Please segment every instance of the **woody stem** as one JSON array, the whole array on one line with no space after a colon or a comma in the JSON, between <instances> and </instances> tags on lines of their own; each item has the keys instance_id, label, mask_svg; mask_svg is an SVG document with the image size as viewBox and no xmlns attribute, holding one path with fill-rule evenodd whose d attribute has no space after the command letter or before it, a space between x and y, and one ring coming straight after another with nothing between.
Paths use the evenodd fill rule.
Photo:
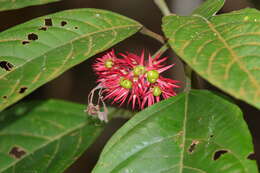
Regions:
<instances>
[{"instance_id":1,"label":"woody stem","mask_svg":"<svg viewBox=\"0 0 260 173\"><path fill-rule=\"evenodd\" d=\"M165 16L172 14L171 13L165 1L166 0L154 0L155 4L156 4L163 14Z\"/></svg>"}]
</instances>

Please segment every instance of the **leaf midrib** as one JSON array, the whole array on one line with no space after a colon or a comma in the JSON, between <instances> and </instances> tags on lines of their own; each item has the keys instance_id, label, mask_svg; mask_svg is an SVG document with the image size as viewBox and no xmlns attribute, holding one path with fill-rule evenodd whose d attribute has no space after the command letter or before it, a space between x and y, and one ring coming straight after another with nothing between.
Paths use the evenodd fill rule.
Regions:
<instances>
[{"instance_id":1,"label":"leaf midrib","mask_svg":"<svg viewBox=\"0 0 260 173\"><path fill-rule=\"evenodd\" d=\"M201 16L197 15L195 16L202 18L207 24L211 31L217 34L217 36L218 40L224 44L225 48L229 51L232 56L234 60L244 72L246 72L249 77L251 81L255 86L255 87L257 90L257 92L260 92L260 86L255 78L247 68L245 68L244 64L240 62L237 58L238 57L235 51L233 50L222 36L220 32L217 30L215 28L211 22L205 18Z\"/></svg>"},{"instance_id":2,"label":"leaf midrib","mask_svg":"<svg viewBox=\"0 0 260 173\"><path fill-rule=\"evenodd\" d=\"M122 135L116 139L110 147L105 149L106 153L105 151L102 155L106 155L108 151L112 149L114 147L115 147L118 142L126 136L127 133L128 135L128 133L133 131L136 127L136 126L143 125L141 124L148 120L151 116L155 116L154 114L161 111L162 110L166 107L179 101L183 96L179 96L179 98L175 100L175 101L162 106L158 109L155 111L151 113L150 113L149 117L147 117L143 119L142 119L138 122L135 124L134 123L134 127L130 129L126 132L124 133L126 134Z\"/></svg>"},{"instance_id":3,"label":"leaf midrib","mask_svg":"<svg viewBox=\"0 0 260 173\"><path fill-rule=\"evenodd\" d=\"M183 131L182 129L183 133L182 144L181 143L182 147L182 151L180 153L180 160L179 173L182 173L183 172L184 160L185 143L186 139L186 130L187 118L188 106L189 92L187 92L185 96L184 114L183 125Z\"/></svg>"},{"instance_id":4,"label":"leaf midrib","mask_svg":"<svg viewBox=\"0 0 260 173\"><path fill-rule=\"evenodd\" d=\"M108 151L115 147L116 147L117 143L121 140L126 136L128 135L125 135L131 132L138 126L143 125L141 124L148 120L153 116L155 116L154 114L162 110L166 107L168 107L168 106L177 102L182 99L185 95L183 95L181 96L175 100L174 101L162 106L158 109L150 114L148 115L150 116L143 118L145 119L138 120L140 121L135 123L137 124L134 124L134 127L130 129L126 132L125 133L125 134L120 136L115 140L117 141L113 141L113 144L108 148L103 148L106 150L103 150L100 156L101 159L102 157L102 156L106 155ZM113 170L115 169L122 163L130 157L134 155L135 153L131 155L129 155L127 159L123 160L116 165L115 166L113 169ZM96 166L92 172L94 172L97 168ZM100 161L99 159L98 163ZM103 152L104 151L106 152Z\"/></svg>"}]
</instances>

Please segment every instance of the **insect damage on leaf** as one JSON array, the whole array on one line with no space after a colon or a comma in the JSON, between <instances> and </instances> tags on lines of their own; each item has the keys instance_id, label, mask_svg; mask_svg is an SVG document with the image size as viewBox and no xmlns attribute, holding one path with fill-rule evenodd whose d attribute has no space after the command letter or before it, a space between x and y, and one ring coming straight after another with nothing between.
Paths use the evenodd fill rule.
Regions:
<instances>
[{"instance_id":1,"label":"insect damage on leaf","mask_svg":"<svg viewBox=\"0 0 260 173\"><path fill-rule=\"evenodd\" d=\"M252 160L256 160L256 154L254 153L250 153L247 157L247 159Z\"/></svg>"},{"instance_id":2,"label":"insect damage on leaf","mask_svg":"<svg viewBox=\"0 0 260 173\"><path fill-rule=\"evenodd\" d=\"M21 44L25 45L31 43L27 40L25 40L21 42L23 43Z\"/></svg>"},{"instance_id":3,"label":"insect damage on leaf","mask_svg":"<svg viewBox=\"0 0 260 173\"><path fill-rule=\"evenodd\" d=\"M217 160L223 155L229 152L227 151L229 150L219 150L215 152L213 158L213 160L217 161L215 160Z\"/></svg>"},{"instance_id":4,"label":"insect damage on leaf","mask_svg":"<svg viewBox=\"0 0 260 173\"><path fill-rule=\"evenodd\" d=\"M46 20L45 18L45 26L53 26L52 19L51 18L47 18Z\"/></svg>"},{"instance_id":5,"label":"insect damage on leaf","mask_svg":"<svg viewBox=\"0 0 260 173\"><path fill-rule=\"evenodd\" d=\"M19 159L25 155L26 153L26 151L20 147L15 146L13 147L12 148L9 152L9 155L17 159Z\"/></svg>"},{"instance_id":6,"label":"insect damage on leaf","mask_svg":"<svg viewBox=\"0 0 260 173\"><path fill-rule=\"evenodd\" d=\"M34 41L38 39L38 35L33 33L32 33L28 35L28 40L33 40Z\"/></svg>"},{"instance_id":7,"label":"insect damage on leaf","mask_svg":"<svg viewBox=\"0 0 260 173\"><path fill-rule=\"evenodd\" d=\"M7 71L11 71L14 66L14 65L7 61L0 61L0 67Z\"/></svg>"},{"instance_id":8,"label":"insect damage on leaf","mask_svg":"<svg viewBox=\"0 0 260 173\"><path fill-rule=\"evenodd\" d=\"M64 26L68 23L66 21L61 21L61 26Z\"/></svg>"},{"instance_id":9,"label":"insect damage on leaf","mask_svg":"<svg viewBox=\"0 0 260 173\"><path fill-rule=\"evenodd\" d=\"M47 29L47 27L45 26L41 27L40 26L39 30L46 31Z\"/></svg>"},{"instance_id":10,"label":"insect damage on leaf","mask_svg":"<svg viewBox=\"0 0 260 173\"><path fill-rule=\"evenodd\" d=\"M19 91L20 94L22 94L29 88L25 87L21 87Z\"/></svg>"},{"instance_id":11,"label":"insect damage on leaf","mask_svg":"<svg viewBox=\"0 0 260 173\"><path fill-rule=\"evenodd\" d=\"M196 148L196 147L199 143L199 141L195 140L193 140L188 150L189 153L193 153Z\"/></svg>"}]
</instances>

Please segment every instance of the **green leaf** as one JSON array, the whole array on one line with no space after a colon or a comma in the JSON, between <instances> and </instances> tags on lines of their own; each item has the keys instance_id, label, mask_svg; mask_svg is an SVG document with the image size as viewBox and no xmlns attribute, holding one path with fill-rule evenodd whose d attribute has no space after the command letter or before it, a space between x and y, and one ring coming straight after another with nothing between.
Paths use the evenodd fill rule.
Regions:
<instances>
[{"instance_id":1,"label":"green leaf","mask_svg":"<svg viewBox=\"0 0 260 173\"><path fill-rule=\"evenodd\" d=\"M48 3L60 1L61 0L0 0L0 11L2 11L14 9L21 8L29 6L36 5L46 4Z\"/></svg>"},{"instance_id":2,"label":"green leaf","mask_svg":"<svg viewBox=\"0 0 260 173\"><path fill-rule=\"evenodd\" d=\"M209 20L200 16L191 16L187 17L175 16L168 16L163 19L163 28L165 35L169 38L169 42L174 51L198 73L214 85L227 92L236 98L241 99L253 105L258 108L260 108L260 60L259 56L260 52L260 12L254 9L245 9L239 11L211 17Z\"/></svg>"},{"instance_id":3,"label":"green leaf","mask_svg":"<svg viewBox=\"0 0 260 173\"><path fill-rule=\"evenodd\" d=\"M104 126L98 122L94 120L84 112L85 106L73 103L55 100L51 100L47 101L43 101L23 103L4 111L0 115L0 173L28 173L28 169L30 172L45 173L61 173L77 159L93 142L99 135ZM127 113L120 110L109 108L111 116L116 116L117 113L123 114Z\"/></svg>"},{"instance_id":4,"label":"green leaf","mask_svg":"<svg viewBox=\"0 0 260 173\"><path fill-rule=\"evenodd\" d=\"M193 15L198 15L202 16L206 18L209 18L216 14L223 6L225 2L225 0L208 0L206 1L193 12Z\"/></svg>"},{"instance_id":5,"label":"green leaf","mask_svg":"<svg viewBox=\"0 0 260 173\"><path fill-rule=\"evenodd\" d=\"M207 91L198 91L194 90L188 93L184 93L161 102L137 114L120 129L115 134L105 147L97 164L92 173L124 173L128 172L139 173L184 173L192 172L215 173L229 173L233 172L246 173L257 173L257 167L255 162L246 158L253 152L252 140L246 124L243 119L242 113L238 107L222 98Z\"/></svg>"},{"instance_id":6,"label":"green leaf","mask_svg":"<svg viewBox=\"0 0 260 173\"><path fill-rule=\"evenodd\" d=\"M0 68L0 96L0 111L20 99L27 95L42 85L58 76L70 68L94 55L107 49L137 32L142 25L130 19L114 13L107 11L95 9L78 9L61 12L38 18L10 29L0 34Z\"/></svg>"},{"instance_id":7,"label":"green leaf","mask_svg":"<svg viewBox=\"0 0 260 173\"><path fill-rule=\"evenodd\" d=\"M1 121L0 126L0 172L3 173L28 173L28 171L40 173L61 173L82 154L85 149L90 146L100 133L103 128L103 126L97 123L95 124L84 112L85 106L61 101L49 100L51 101L31 102L24 104L20 104L0 114Z\"/></svg>"}]
</instances>

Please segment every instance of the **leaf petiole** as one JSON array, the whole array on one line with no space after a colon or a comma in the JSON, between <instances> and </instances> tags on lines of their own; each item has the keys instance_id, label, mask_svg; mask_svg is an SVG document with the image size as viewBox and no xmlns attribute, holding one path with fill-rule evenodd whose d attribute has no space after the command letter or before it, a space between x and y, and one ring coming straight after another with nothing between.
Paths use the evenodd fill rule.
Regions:
<instances>
[{"instance_id":1,"label":"leaf petiole","mask_svg":"<svg viewBox=\"0 0 260 173\"><path fill-rule=\"evenodd\" d=\"M143 27L140 31L141 34L146 35L157 40L158 41L163 44L165 43L165 38L162 36L152 31L145 27Z\"/></svg>"},{"instance_id":2,"label":"leaf petiole","mask_svg":"<svg viewBox=\"0 0 260 173\"><path fill-rule=\"evenodd\" d=\"M169 49L169 47L168 43L166 43L158 50L156 50L158 51L154 53L152 57L154 58L158 55L162 55L163 53Z\"/></svg>"}]
</instances>

